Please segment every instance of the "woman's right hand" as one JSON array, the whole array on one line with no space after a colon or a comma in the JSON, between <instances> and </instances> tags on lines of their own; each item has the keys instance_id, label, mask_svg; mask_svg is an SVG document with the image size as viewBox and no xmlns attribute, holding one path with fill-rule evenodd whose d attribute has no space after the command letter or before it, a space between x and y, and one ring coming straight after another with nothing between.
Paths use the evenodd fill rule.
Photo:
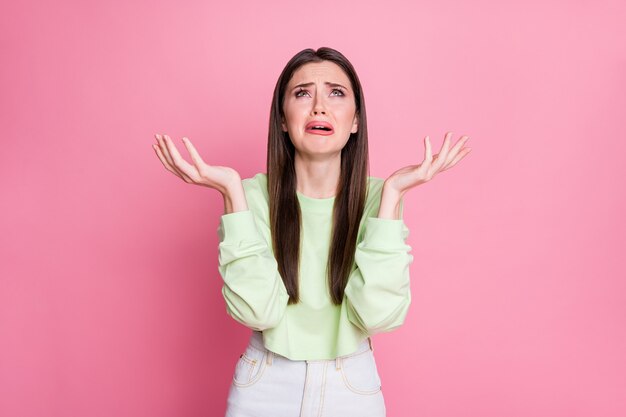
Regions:
<instances>
[{"instance_id":1,"label":"woman's right hand","mask_svg":"<svg viewBox=\"0 0 626 417\"><path fill-rule=\"evenodd\" d=\"M229 167L209 165L204 162L191 142L188 138L184 137L183 141L193 161L193 165L188 163L180 154L169 136L156 134L157 144L152 145L164 167L187 183L205 186L216 189L225 195L231 187L238 187L241 183L241 177L237 171Z\"/></svg>"}]
</instances>

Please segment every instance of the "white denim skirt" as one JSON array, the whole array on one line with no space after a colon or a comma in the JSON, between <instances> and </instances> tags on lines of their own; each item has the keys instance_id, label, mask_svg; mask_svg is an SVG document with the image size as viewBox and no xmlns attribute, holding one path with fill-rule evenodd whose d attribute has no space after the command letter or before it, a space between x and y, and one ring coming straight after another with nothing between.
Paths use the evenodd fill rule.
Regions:
<instances>
[{"instance_id":1,"label":"white denim skirt","mask_svg":"<svg viewBox=\"0 0 626 417\"><path fill-rule=\"evenodd\" d=\"M264 347L262 333L254 330L248 345L237 361L227 401L226 417L384 417L386 413L380 378L376 366L371 339L365 339L354 353L331 360L291 360L268 350Z\"/></svg>"}]
</instances>

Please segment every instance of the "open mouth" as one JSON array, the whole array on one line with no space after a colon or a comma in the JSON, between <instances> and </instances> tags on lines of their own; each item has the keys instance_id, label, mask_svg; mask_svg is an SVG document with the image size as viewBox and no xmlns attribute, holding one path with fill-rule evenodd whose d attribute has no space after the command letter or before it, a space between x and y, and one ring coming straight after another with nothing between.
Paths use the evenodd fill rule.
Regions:
<instances>
[{"instance_id":1,"label":"open mouth","mask_svg":"<svg viewBox=\"0 0 626 417\"><path fill-rule=\"evenodd\" d=\"M307 125L304 131L311 134L324 135L329 135L333 134L334 130L331 124L327 122L323 121L310 121Z\"/></svg>"}]
</instances>

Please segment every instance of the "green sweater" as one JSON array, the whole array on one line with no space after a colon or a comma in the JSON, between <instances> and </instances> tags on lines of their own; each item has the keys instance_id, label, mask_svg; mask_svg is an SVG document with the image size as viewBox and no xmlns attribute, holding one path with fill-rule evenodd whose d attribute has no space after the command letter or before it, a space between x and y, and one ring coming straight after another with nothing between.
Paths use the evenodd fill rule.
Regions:
<instances>
[{"instance_id":1,"label":"green sweater","mask_svg":"<svg viewBox=\"0 0 626 417\"><path fill-rule=\"evenodd\" d=\"M355 259L342 304L337 306L332 303L327 290L326 265L330 243L334 197L318 199L297 194L302 214L302 234L299 285L301 302L288 306L288 294L280 275L272 248L269 220L269 199L266 174L260 173L242 181L249 209L222 215L217 230L219 238L219 270L224 282L222 293L225 300L227 313L237 321L253 330L262 331L265 348L293 360L314 360L331 359L354 352L362 340L375 333L391 331L402 325L411 301L409 267L413 260L410 246L404 242L410 232L402 220L402 201L400 205L400 220L377 218L384 179L368 176L368 196L358 235Z\"/></svg>"}]
</instances>

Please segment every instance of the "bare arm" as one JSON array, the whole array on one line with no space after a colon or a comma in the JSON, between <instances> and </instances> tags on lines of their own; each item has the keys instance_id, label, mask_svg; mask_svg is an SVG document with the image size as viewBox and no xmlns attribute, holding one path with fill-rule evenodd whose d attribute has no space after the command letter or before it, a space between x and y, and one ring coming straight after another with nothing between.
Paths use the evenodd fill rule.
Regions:
<instances>
[{"instance_id":1,"label":"bare arm","mask_svg":"<svg viewBox=\"0 0 626 417\"><path fill-rule=\"evenodd\" d=\"M224 201L224 214L229 214L235 212L248 210L247 200L246 199L243 186L241 180L226 188L226 193L223 193Z\"/></svg>"}]
</instances>

